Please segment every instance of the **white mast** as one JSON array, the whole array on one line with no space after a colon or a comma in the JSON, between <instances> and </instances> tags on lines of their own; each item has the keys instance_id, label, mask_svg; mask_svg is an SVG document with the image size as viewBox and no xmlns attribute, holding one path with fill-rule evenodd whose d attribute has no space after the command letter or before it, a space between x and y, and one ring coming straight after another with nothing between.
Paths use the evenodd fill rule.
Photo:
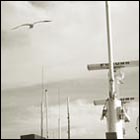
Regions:
<instances>
[{"instance_id":1,"label":"white mast","mask_svg":"<svg viewBox=\"0 0 140 140\"><path fill-rule=\"evenodd\" d=\"M120 120L118 119L118 115L117 108L120 108L121 106L121 101L116 98L115 95L116 94L115 87L114 73L113 58L113 51L112 44L111 40L112 42L111 36L112 38L111 31L111 27L110 27L111 25L109 9L108 1L105 1L106 9L106 20L107 34L107 38L108 52L109 68L109 86L110 84L109 93L109 97L106 103L107 112L107 116L108 132L107 131L106 136L109 140L111 137L115 139L115 138L118 139L123 139L123 137L122 120Z\"/></svg>"},{"instance_id":2,"label":"white mast","mask_svg":"<svg viewBox=\"0 0 140 140\"><path fill-rule=\"evenodd\" d=\"M109 96L110 98L114 98L113 97L115 93L115 88L114 73L113 58L113 54L112 41L111 36L112 38L111 31L111 26L110 28L111 24L110 17L109 8L108 1L105 1L106 9L106 20L107 34L107 38L108 52L109 67L109 86L110 84Z\"/></svg>"},{"instance_id":3,"label":"white mast","mask_svg":"<svg viewBox=\"0 0 140 140\"><path fill-rule=\"evenodd\" d=\"M123 121L125 122L129 122L130 120L130 119L125 110L123 106L126 103L128 103L134 99L135 98L125 98L119 99L116 95L118 94L115 85L118 86L119 86L119 84L123 83L122 81L124 77L124 75L120 73L119 76L116 72L122 68L128 67L132 67L139 66L139 61L133 61L117 62L113 63L113 54L111 34L111 26L109 8L108 1L105 1L106 14L106 18L107 36L108 53L108 57L109 63L93 64L87 66L88 70L100 70L109 69L109 97L105 100L100 100L94 101L94 104L97 105L104 105L101 118L102 120L105 116L107 120L107 127L108 125L106 136L107 139L123 139ZM114 75L114 71L115 69L115 74L117 75Z\"/></svg>"}]
</instances>

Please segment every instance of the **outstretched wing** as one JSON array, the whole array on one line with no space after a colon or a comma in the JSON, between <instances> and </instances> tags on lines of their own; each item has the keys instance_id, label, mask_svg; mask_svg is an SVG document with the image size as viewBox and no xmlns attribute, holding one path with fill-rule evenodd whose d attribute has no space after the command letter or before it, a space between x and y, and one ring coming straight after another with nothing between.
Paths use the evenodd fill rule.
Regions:
<instances>
[{"instance_id":1,"label":"outstretched wing","mask_svg":"<svg viewBox=\"0 0 140 140\"><path fill-rule=\"evenodd\" d=\"M43 21L39 21L32 23L35 24L48 22L52 22L49 20L41 20Z\"/></svg>"},{"instance_id":2,"label":"outstretched wing","mask_svg":"<svg viewBox=\"0 0 140 140\"><path fill-rule=\"evenodd\" d=\"M30 28L31 24L24 24L17 26L11 29L14 30L15 30L21 27L25 26L29 26Z\"/></svg>"}]
</instances>

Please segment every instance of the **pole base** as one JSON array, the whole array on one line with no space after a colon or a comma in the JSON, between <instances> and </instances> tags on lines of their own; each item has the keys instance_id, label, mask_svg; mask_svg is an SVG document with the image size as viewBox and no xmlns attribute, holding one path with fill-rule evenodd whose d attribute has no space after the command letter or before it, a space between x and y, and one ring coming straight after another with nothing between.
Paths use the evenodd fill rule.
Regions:
<instances>
[{"instance_id":1,"label":"pole base","mask_svg":"<svg viewBox=\"0 0 140 140\"><path fill-rule=\"evenodd\" d=\"M117 133L115 132L107 132L106 135L106 139L117 139Z\"/></svg>"}]
</instances>

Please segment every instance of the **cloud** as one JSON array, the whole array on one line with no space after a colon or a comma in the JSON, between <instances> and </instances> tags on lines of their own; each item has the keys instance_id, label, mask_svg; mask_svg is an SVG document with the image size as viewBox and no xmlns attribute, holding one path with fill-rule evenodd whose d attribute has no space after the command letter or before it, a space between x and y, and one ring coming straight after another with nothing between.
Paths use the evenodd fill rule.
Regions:
<instances>
[{"instance_id":1,"label":"cloud","mask_svg":"<svg viewBox=\"0 0 140 140\"><path fill-rule=\"evenodd\" d=\"M26 83L26 85L32 83L37 84L40 74L41 65L45 65L49 76L48 81L56 81L73 78L86 77L87 75L86 65L89 63L107 62L107 53L105 28L104 21L105 21L103 3L84 2L55 2L42 2L41 5L45 5L43 9L34 6L29 2L7 2L5 6L2 9L2 47L11 49L2 51L2 59L8 61L1 62L5 65L2 65L2 71L4 71L2 81L2 87L15 87L17 86L21 86L16 83ZM114 3L111 3L112 8L112 13L115 17L114 19L112 15L113 36L115 32L115 34L113 42L115 43L114 48L114 60L119 61L125 60L138 59L139 54L137 45L138 41L138 26L135 26L138 22L137 17L137 7L136 5L135 10L131 10L131 16L133 20L126 14L130 11L128 2L122 4L118 3L116 8ZM35 21L46 17L54 21L50 24L38 26L33 30L29 30L23 29L13 32L9 31L10 28L22 23ZM23 69L27 78L26 82L22 80L25 77L23 76L19 80L14 71L17 71L18 74L23 73ZM27 71L32 71L32 68L34 68L33 77L38 80L30 80L30 73ZM128 34L131 39L127 39L128 35L125 34L128 29L131 33L130 29L133 29L133 34ZM116 18L121 19L121 24L116 24ZM12 75L15 75L14 81L10 82ZM119 31L123 31L123 35L121 38L120 39L120 34L122 35ZM19 55L24 57L21 59L19 59ZM126 27L126 18L128 23ZM117 38L121 40L116 42ZM50 5L46 8L45 8L47 4ZM39 1L36 5L40 5ZM123 7L125 6L125 9L118 7ZM121 9L122 13L118 11ZM13 66L9 65L10 62ZM134 29L130 27L134 26ZM131 47L132 45L136 47Z\"/></svg>"},{"instance_id":2,"label":"cloud","mask_svg":"<svg viewBox=\"0 0 140 140\"><path fill-rule=\"evenodd\" d=\"M22 34L18 32L19 33L12 32L12 31L10 32L2 30L1 33L2 31L2 46L1 44L2 49L6 49L7 48L11 49L17 47L15 48L19 47L17 48L21 47L25 47L31 43L29 33L25 32L27 31L23 32L22 33Z\"/></svg>"},{"instance_id":3,"label":"cloud","mask_svg":"<svg viewBox=\"0 0 140 140\"><path fill-rule=\"evenodd\" d=\"M47 8L49 2L39 1L29 1L32 5L38 8Z\"/></svg>"}]
</instances>

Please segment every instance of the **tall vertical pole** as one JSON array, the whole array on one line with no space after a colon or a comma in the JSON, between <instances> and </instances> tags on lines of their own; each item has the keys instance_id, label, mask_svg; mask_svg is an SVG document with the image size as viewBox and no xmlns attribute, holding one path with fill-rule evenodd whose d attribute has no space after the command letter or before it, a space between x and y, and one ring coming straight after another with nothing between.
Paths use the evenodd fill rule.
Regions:
<instances>
[{"instance_id":1,"label":"tall vertical pole","mask_svg":"<svg viewBox=\"0 0 140 140\"><path fill-rule=\"evenodd\" d=\"M111 27L110 27L111 25L109 9L108 1L105 1L106 9L106 19L107 35L108 52L109 68L109 87L110 85L109 92L109 98L107 102L107 118L108 128L108 132L106 133L107 139L123 139L123 134L122 123L122 119L121 121L118 117L118 109L121 108L121 101L116 98L115 93L116 95L115 86L114 72L113 59L113 53L112 44L111 40L112 42L111 36L112 38L111 31Z\"/></svg>"},{"instance_id":2,"label":"tall vertical pole","mask_svg":"<svg viewBox=\"0 0 140 140\"><path fill-rule=\"evenodd\" d=\"M53 129L52 134L52 139L55 139L55 131Z\"/></svg>"},{"instance_id":3,"label":"tall vertical pole","mask_svg":"<svg viewBox=\"0 0 140 140\"><path fill-rule=\"evenodd\" d=\"M48 98L47 89L45 89L45 102L46 116L46 138L49 139L49 135L48 124Z\"/></svg>"},{"instance_id":4,"label":"tall vertical pole","mask_svg":"<svg viewBox=\"0 0 140 140\"><path fill-rule=\"evenodd\" d=\"M43 138L43 104L41 102L41 138Z\"/></svg>"},{"instance_id":5,"label":"tall vertical pole","mask_svg":"<svg viewBox=\"0 0 140 140\"><path fill-rule=\"evenodd\" d=\"M67 99L67 110L68 118L67 116L68 120L68 139L70 139L70 118L69 105L69 96Z\"/></svg>"},{"instance_id":6,"label":"tall vertical pole","mask_svg":"<svg viewBox=\"0 0 140 140\"><path fill-rule=\"evenodd\" d=\"M41 72L42 76L42 91L41 104L41 138L43 138L43 122L44 116L43 118L44 112L43 114L44 106L43 98L44 90L44 82L43 84L44 81L43 76L44 76L43 72L44 74L43 65L42 67L42 74Z\"/></svg>"},{"instance_id":7,"label":"tall vertical pole","mask_svg":"<svg viewBox=\"0 0 140 140\"><path fill-rule=\"evenodd\" d=\"M61 121L60 116L61 118L60 114L61 116L60 111L60 90L58 88L58 97L59 107L59 111L58 124L58 139L61 139Z\"/></svg>"},{"instance_id":8,"label":"tall vertical pole","mask_svg":"<svg viewBox=\"0 0 140 140\"><path fill-rule=\"evenodd\" d=\"M105 1L106 9L106 19L107 33L107 37L108 51L109 68L109 86L110 84L109 97L112 98L113 98L115 91L115 86L114 73L113 58L113 52L112 45L112 41L111 36L112 38L111 33L111 24L110 17L109 8L108 1Z\"/></svg>"}]
</instances>

